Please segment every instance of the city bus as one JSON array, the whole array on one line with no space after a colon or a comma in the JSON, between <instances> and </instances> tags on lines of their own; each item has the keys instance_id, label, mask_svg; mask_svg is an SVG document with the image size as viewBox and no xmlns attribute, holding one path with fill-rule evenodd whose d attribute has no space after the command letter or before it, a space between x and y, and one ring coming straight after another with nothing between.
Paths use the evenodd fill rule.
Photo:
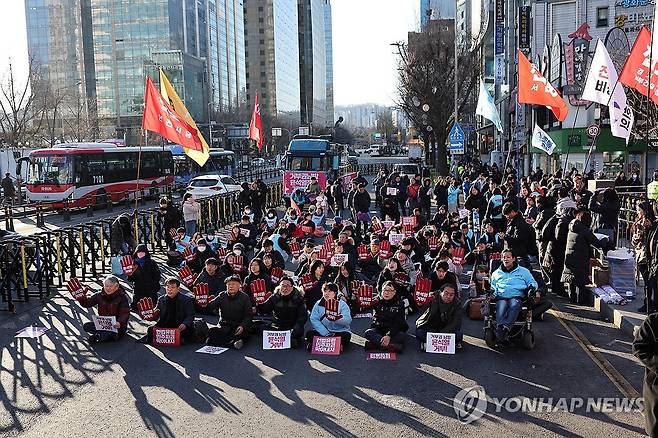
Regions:
<instances>
[{"instance_id":1,"label":"city bus","mask_svg":"<svg viewBox=\"0 0 658 438\"><path fill-rule=\"evenodd\" d=\"M174 166L171 150L167 147L141 147L141 160L138 183L137 178L137 167L140 151L140 147L121 147L108 143L69 143L56 145L52 148L32 150L28 157L21 159L27 162L28 172L26 191L28 200L32 202L52 203L57 208L62 206L67 199L69 207L82 207L98 205L105 205L109 202L117 202L124 199L137 189L148 189L150 194L154 195L158 187L172 184L174 180Z\"/></svg>"},{"instance_id":2,"label":"city bus","mask_svg":"<svg viewBox=\"0 0 658 438\"><path fill-rule=\"evenodd\" d=\"M299 188L305 189L313 177L317 178L321 190L325 189L328 181L342 177L346 170L345 152L343 146L331 143L328 139L320 137L296 136L289 144L285 157L285 170L283 176L284 197L288 197Z\"/></svg>"},{"instance_id":3,"label":"city bus","mask_svg":"<svg viewBox=\"0 0 658 438\"><path fill-rule=\"evenodd\" d=\"M235 155L233 151L229 151L222 149L210 149L210 157L204 166L200 167L197 163L185 154L181 145L172 145L170 148L174 162L174 167L175 183L178 185L188 185L192 178L201 175L212 174L234 176L236 171Z\"/></svg>"}]
</instances>

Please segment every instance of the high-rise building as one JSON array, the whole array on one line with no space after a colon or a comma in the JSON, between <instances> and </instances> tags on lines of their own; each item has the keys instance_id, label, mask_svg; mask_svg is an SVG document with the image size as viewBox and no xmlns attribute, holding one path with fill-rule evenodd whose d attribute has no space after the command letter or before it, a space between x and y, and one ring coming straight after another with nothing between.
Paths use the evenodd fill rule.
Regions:
<instances>
[{"instance_id":1,"label":"high-rise building","mask_svg":"<svg viewBox=\"0 0 658 438\"><path fill-rule=\"evenodd\" d=\"M260 97L261 114L284 121L289 127L297 127L300 121L300 89L297 0L244 0L245 33L245 49L247 72L247 98L250 103L254 103L256 92Z\"/></svg>"},{"instance_id":2,"label":"high-rise building","mask_svg":"<svg viewBox=\"0 0 658 438\"><path fill-rule=\"evenodd\" d=\"M300 97L301 125L312 125L318 127L326 127L328 118L326 114L326 72L325 25L325 0L298 0L299 45Z\"/></svg>"},{"instance_id":3,"label":"high-rise building","mask_svg":"<svg viewBox=\"0 0 658 438\"><path fill-rule=\"evenodd\" d=\"M425 29L431 20L448 19L455 19L456 4L455 0L420 0L420 12L421 30Z\"/></svg>"},{"instance_id":4,"label":"high-rise building","mask_svg":"<svg viewBox=\"0 0 658 438\"><path fill-rule=\"evenodd\" d=\"M145 75L156 77L157 67L164 67L195 120L202 123L207 121L209 110L229 111L245 101L245 82L242 0L133 0L129 2L117 2L113 0L26 0L25 4L29 53L50 83L51 89L78 88L79 95L87 101L89 111L97 114L100 126L99 138L139 125L142 113Z\"/></svg>"},{"instance_id":5,"label":"high-rise building","mask_svg":"<svg viewBox=\"0 0 658 438\"><path fill-rule=\"evenodd\" d=\"M333 61L332 16L331 0L325 0L324 17L326 64L326 109L325 113L327 125L334 125L334 100L333 77Z\"/></svg>"}]
</instances>

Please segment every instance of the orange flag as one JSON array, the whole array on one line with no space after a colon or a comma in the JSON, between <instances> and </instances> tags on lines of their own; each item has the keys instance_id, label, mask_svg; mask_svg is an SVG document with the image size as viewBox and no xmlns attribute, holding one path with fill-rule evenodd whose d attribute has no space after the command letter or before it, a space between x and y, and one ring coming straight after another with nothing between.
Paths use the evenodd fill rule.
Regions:
<instances>
[{"instance_id":1,"label":"orange flag","mask_svg":"<svg viewBox=\"0 0 658 438\"><path fill-rule=\"evenodd\" d=\"M652 34L646 27L642 27L640 32L627 59L619 78L619 82L631 88L635 89L644 95L648 95L649 69L648 65L654 64L654 70L651 74L652 92L650 98L656 103L658 103L658 75L656 72L656 63L658 60L658 53L651 54Z\"/></svg>"},{"instance_id":2,"label":"orange flag","mask_svg":"<svg viewBox=\"0 0 658 438\"><path fill-rule=\"evenodd\" d=\"M568 107L558 92L542 75L535 66L531 64L522 52L518 51L519 64L518 65L519 76L518 93L518 99L520 103L535 104L545 106L552 110L558 120L564 121L568 112Z\"/></svg>"}]
</instances>

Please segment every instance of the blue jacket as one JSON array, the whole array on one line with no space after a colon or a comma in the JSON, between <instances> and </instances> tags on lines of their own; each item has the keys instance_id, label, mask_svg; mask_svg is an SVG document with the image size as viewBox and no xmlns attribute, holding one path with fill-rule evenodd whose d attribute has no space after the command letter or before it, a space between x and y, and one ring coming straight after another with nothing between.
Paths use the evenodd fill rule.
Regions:
<instances>
[{"instance_id":1,"label":"blue jacket","mask_svg":"<svg viewBox=\"0 0 658 438\"><path fill-rule=\"evenodd\" d=\"M324 303L322 299L315 303L310 316L310 321L313 329L323 336L329 336L333 333L340 332L351 332L351 328L350 326L352 319L349 307L345 301L339 299L339 312L343 317L337 321L331 321L325 317L325 307L319 303Z\"/></svg>"},{"instance_id":2,"label":"blue jacket","mask_svg":"<svg viewBox=\"0 0 658 438\"><path fill-rule=\"evenodd\" d=\"M491 288L495 297L506 298L513 298L524 297L526 294L526 289L530 286L538 287L539 286L529 270L518 265L509 272L505 272L502 268L505 267L501 265L491 276Z\"/></svg>"},{"instance_id":3,"label":"blue jacket","mask_svg":"<svg viewBox=\"0 0 658 438\"><path fill-rule=\"evenodd\" d=\"M455 187L451 184L448 188L448 203L451 204L457 204L459 195L462 191L461 187L459 186Z\"/></svg>"}]
</instances>

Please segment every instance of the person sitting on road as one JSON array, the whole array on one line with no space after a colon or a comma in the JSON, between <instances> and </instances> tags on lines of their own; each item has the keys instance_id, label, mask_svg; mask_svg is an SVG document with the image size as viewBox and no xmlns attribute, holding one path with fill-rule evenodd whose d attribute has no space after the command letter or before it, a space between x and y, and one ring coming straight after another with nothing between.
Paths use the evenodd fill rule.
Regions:
<instances>
[{"instance_id":1,"label":"person sitting on road","mask_svg":"<svg viewBox=\"0 0 658 438\"><path fill-rule=\"evenodd\" d=\"M246 293L241 291L241 281L240 277L236 275L232 275L225 280L226 286L226 291L222 292L214 299L207 304L211 311L218 309L221 317L220 322L217 327L211 327L208 334L207 345L229 348L232 347L239 350L243 347L248 338L252 320L252 304L250 298Z\"/></svg>"},{"instance_id":2,"label":"person sitting on road","mask_svg":"<svg viewBox=\"0 0 658 438\"><path fill-rule=\"evenodd\" d=\"M260 314L272 314L272 322L265 328L268 330L277 330L282 331L291 330L291 347L296 348L300 345L304 334L304 326L308 317L306 307L302 293L294 287L293 280L289 277L283 277L271 296L262 304L258 305L257 309Z\"/></svg>"},{"instance_id":3,"label":"person sitting on road","mask_svg":"<svg viewBox=\"0 0 658 438\"><path fill-rule=\"evenodd\" d=\"M206 260L212 257L214 257L214 253L211 247L207 242L206 238L201 238L196 242L196 246L197 245L193 251L194 259L185 263L194 273L200 273L203 269L205 265Z\"/></svg>"},{"instance_id":4,"label":"person sitting on road","mask_svg":"<svg viewBox=\"0 0 658 438\"><path fill-rule=\"evenodd\" d=\"M165 280L165 286L166 294L160 297L155 308L149 307L145 313L141 308L141 318L147 320L157 320L156 324L148 328L146 335L135 342L142 343L151 343L153 334L153 328L174 328L179 330L182 342L190 342L194 340L195 336L193 323L194 321L194 300L191 296L181 293L180 282L177 278L171 278ZM150 299L148 296L143 302Z\"/></svg>"},{"instance_id":5,"label":"person sitting on road","mask_svg":"<svg viewBox=\"0 0 658 438\"><path fill-rule=\"evenodd\" d=\"M256 254L255 258L263 258L267 254L271 256L273 261L273 266L285 269L285 262L283 257L281 253L275 249L273 241L269 239L264 240L263 242L261 251Z\"/></svg>"},{"instance_id":6,"label":"person sitting on road","mask_svg":"<svg viewBox=\"0 0 658 438\"><path fill-rule=\"evenodd\" d=\"M430 301L424 307L423 312L416 322L416 337L419 341L421 350L425 352L425 343L428 332L435 333L442 333L455 334L456 349L461 349L463 336L461 331L462 319L462 311L461 304L453 285L449 284L445 284L440 291L434 291L431 296Z\"/></svg>"},{"instance_id":7,"label":"person sitting on road","mask_svg":"<svg viewBox=\"0 0 658 438\"><path fill-rule=\"evenodd\" d=\"M406 336L406 332L409 328L405 317L405 308L396 291L395 284L391 281L386 281L382 286L381 293L375 298L376 303L373 307L373 313L372 322L370 328L366 330L364 335L367 340L365 347L367 349L374 349L401 353L404 348L404 343Z\"/></svg>"},{"instance_id":8,"label":"person sitting on road","mask_svg":"<svg viewBox=\"0 0 658 438\"><path fill-rule=\"evenodd\" d=\"M310 321L312 328L306 333L307 349L311 351L314 336L340 336L341 340L341 352L345 347L349 345L351 338L351 329L350 325L352 320L350 308L346 302L338 298L338 286L334 283L329 282L324 284L322 288L322 298L315 303L310 314ZM329 303L337 304L333 311Z\"/></svg>"},{"instance_id":9,"label":"person sitting on road","mask_svg":"<svg viewBox=\"0 0 658 438\"><path fill-rule=\"evenodd\" d=\"M220 270L220 262L215 258L213 257L206 260L204 268L194 282L194 286L204 283L208 285L208 295L211 297L217 296L220 292L224 291L226 287L224 282L228 275L225 270ZM205 308L195 307L196 312L204 313Z\"/></svg>"},{"instance_id":10,"label":"person sitting on road","mask_svg":"<svg viewBox=\"0 0 658 438\"><path fill-rule=\"evenodd\" d=\"M455 291L459 292L459 282L456 274L449 271L449 265L447 261L440 261L435 264L433 271L430 273L428 278L431 280L432 284L431 290L436 291L441 290L445 284L451 284Z\"/></svg>"},{"instance_id":11,"label":"person sitting on road","mask_svg":"<svg viewBox=\"0 0 658 438\"><path fill-rule=\"evenodd\" d=\"M496 299L496 336L500 341L504 343L508 341L509 333L512 326L516 320L521 309L523 299L527 296L529 288L537 289L538 284L529 270L519 265L512 250L507 249L501 253L502 265L491 275L491 287L493 295Z\"/></svg>"},{"instance_id":12,"label":"person sitting on road","mask_svg":"<svg viewBox=\"0 0 658 438\"><path fill-rule=\"evenodd\" d=\"M244 245L248 250L255 248L257 240L256 240L258 232L257 226L251 221L248 215L244 215L241 217L241 221L238 226L239 237L238 241Z\"/></svg>"},{"instance_id":13,"label":"person sitting on road","mask_svg":"<svg viewBox=\"0 0 658 438\"><path fill-rule=\"evenodd\" d=\"M84 308L98 307L97 312L99 316L114 316L116 320L114 327L118 332L103 330L97 330L93 322L87 322L83 324L83 329L90 335L88 341L93 344L101 342L110 342L119 340L127 332L127 325L130 315L130 301L124 288L120 285L119 280L115 275L109 275L103 280L103 290L90 296L86 295L90 288L84 288L83 293L74 297L79 303Z\"/></svg>"}]
</instances>

